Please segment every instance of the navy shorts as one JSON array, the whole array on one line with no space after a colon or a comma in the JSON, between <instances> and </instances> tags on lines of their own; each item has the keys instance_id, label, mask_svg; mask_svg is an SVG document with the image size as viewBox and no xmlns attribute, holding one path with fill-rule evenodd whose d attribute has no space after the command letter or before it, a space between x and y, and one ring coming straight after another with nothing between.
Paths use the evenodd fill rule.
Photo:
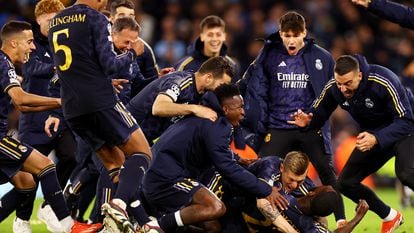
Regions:
<instances>
[{"instance_id":1,"label":"navy shorts","mask_svg":"<svg viewBox=\"0 0 414 233\"><path fill-rule=\"evenodd\" d=\"M8 183L15 174L22 168L24 162L27 158L32 152L33 148L27 144L23 143L18 140L8 136L3 136L0 141L0 184Z\"/></svg>"},{"instance_id":2,"label":"navy shorts","mask_svg":"<svg viewBox=\"0 0 414 233\"><path fill-rule=\"evenodd\" d=\"M100 148L105 144L112 147L123 144L128 140L133 131L139 128L134 118L125 107L122 103L118 102L113 108L108 109L83 115L69 119L67 121L71 129L93 148L95 151Z\"/></svg>"},{"instance_id":3,"label":"navy shorts","mask_svg":"<svg viewBox=\"0 0 414 233\"><path fill-rule=\"evenodd\" d=\"M171 213L176 211L190 204L195 193L201 188L206 187L194 179L188 178L179 178L169 182L154 186L154 183L147 185L143 189L144 196L151 211L157 218L167 213Z\"/></svg>"}]
</instances>

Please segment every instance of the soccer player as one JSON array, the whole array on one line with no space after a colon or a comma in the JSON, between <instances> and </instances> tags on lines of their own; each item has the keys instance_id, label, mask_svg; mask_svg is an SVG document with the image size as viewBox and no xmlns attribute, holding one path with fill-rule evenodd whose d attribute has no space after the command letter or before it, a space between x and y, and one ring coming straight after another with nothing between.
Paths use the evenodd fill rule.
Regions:
<instances>
[{"instance_id":1,"label":"soccer player","mask_svg":"<svg viewBox=\"0 0 414 233\"><path fill-rule=\"evenodd\" d=\"M156 142L152 148L154 159L143 181L143 193L149 204L155 209L158 217L162 216L160 223L161 228L167 232L173 231L178 226L200 223L208 232L218 232L220 228L217 219L224 214L226 210L224 204L209 190L199 183L198 178L202 173L213 166L228 180L238 185L246 191L260 198L266 198L274 204L274 194L278 193L265 182L260 180L236 163L229 146L232 128L238 125L244 114L243 101L236 87L229 85L221 85L215 90L215 94L210 91L203 96L203 102L218 112L218 118L214 121L193 116L186 117L169 127Z\"/></svg>"},{"instance_id":2,"label":"soccer player","mask_svg":"<svg viewBox=\"0 0 414 233\"><path fill-rule=\"evenodd\" d=\"M246 118L244 125L265 138L259 153L261 157L276 155L284 156L291 150L300 150L306 153L315 167L323 184L336 187L336 176L333 168L330 144L330 129L328 123L320 128L304 132L296 126L288 124L289 115L298 109L310 109L312 102L322 91L324 86L333 75L333 69L334 61L330 54L307 37L305 18L297 12L291 11L283 15L280 20L280 31L269 36L261 52L255 60L249 67L244 77L241 81L242 86L248 84L245 96L246 106ZM338 225L345 221L343 202L339 201L335 216Z\"/></svg>"},{"instance_id":3,"label":"soccer player","mask_svg":"<svg viewBox=\"0 0 414 233\"><path fill-rule=\"evenodd\" d=\"M95 150L108 171L118 170L123 166L119 176L113 178L114 183L118 183L117 191L110 203L106 203L102 207L105 214L114 221L122 231L132 227L125 211L130 202L131 195L137 190L151 157L151 153L148 143L133 117L118 100L112 85L112 79L120 78L123 70L128 69L139 53L140 49L136 42L130 44L132 49L120 55L116 55L110 38L111 24L103 14L98 12L106 6L107 0L78 0L74 5L62 11L52 19L48 38L54 54L54 60L61 83L62 105L65 119L72 129ZM157 223L151 223L142 205L134 206L140 213L140 222L146 222L156 227ZM129 157L125 162L124 156Z\"/></svg>"},{"instance_id":4,"label":"soccer player","mask_svg":"<svg viewBox=\"0 0 414 233\"><path fill-rule=\"evenodd\" d=\"M289 201L289 207L281 213L271 213L275 211L270 208L270 205L267 201L258 205L258 209L262 208L262 213L266 216L272 218L278 217L281 215L285 216L289 222L290 222L295 226L300 229L300 232L309 232L322 233L331 232L326 228L327 227L316 219L327 216L333 212L337 205L337 201L339 201L338 193L330 186L319 186L312 190L305 196L297 198L291 195L286 195L286 197ZM356 213L353 219L333 231L335 233L351 233L368 211L369 207L365 200L360 200L356 208ZM261 198L258 202L263 201Z\"/></svg>"},{"instance_id":5,"label":"soccer player","mask_svg":"<svg viewBox=\"0 0 414 233\"><path fill-rule=\"evenodd\" d=\"M402 5L401 4L386 0L352 0L353 4L360 5L366 8L371 12L381 17L391 21L400 25L407 28L414 29L414 18L413 11L414 13L414 8Z\"/></svg>"},{"instance_id":6,"label":"soccer player","mask_svg":"<svg viewBox=\"0 0 414 233\"><path fill-rule=\"evenodd\" d=\"M356 146L341 173L338 179L338 185L341 192L356 203L361 199L366 200L373 212L383 219L381 232L393 232L403 221L402 215L379 199L375 193L361 183L362 180L382 167L391 157L395 155L395 171L397 176L403 184L413 188L414 182L412 178L414 174L412 153L414 142L413 132L414 128L414 118L410 103L405 89L396 75L386 68L381 66L368 64L365 58L358 55L354 56L344 55L337 59L335 67L335 78L328 82L322 93L313 105L310 113L306 113L300 110L292 115L293 119L288 122L310 130L320 127L329 117L332 112L338 105L343 109L349 112L360 126L361 132L357 137Z\"/></svg>"},{"instance_id":7,"label":"soccer player","mask_svg":"<svg viewBox=\"0 0 414 233\"><path fill-rule=\"evenodd\" d=\"M227 47L224 43L226 39L225 23L223 19L215 15L211 15L204 18L200 23L200 34L192 46L189 50L189 55L180 60L174 67L176 70L183 71L189 71L194 72L198 70L203 62L212 57L221 56L225 57L229 62L233 68L235 75L232 79L232 83L234 83L239 79L238 74L238 70L239 68L237 63L227 55Z\"/></svg>"},{"instance_id":8,"label":"soccer player","mask_svg":"<svg viewBox=\"0 0 414 233\"><path fill-rule=\"evenodd\" d=\"M213 121L217 119L217 113L208 107L199 105L201 95L207 91L213 90L218 86L224 83L230 83L233 76L233 69L227 60L222 57L213 57L203 63L197 72L176 71L166 75L162 78L154 81L147 86L127 104L127 108L135 118L141 127L146 137L150 143L161 135L161 133L173 123L178 120L183 116L193 114L199 117L209 119Z\"/></svg>"},{"instance_id":9,"label":"soccer player","mask_svg":"<svg viewBox=\"0 0 414 233\"><path fill-rule=\"evenodd\" d=\"M48 97L47 87L50 80L55 73L55 68L49 44L47 40L50 20L60 11L64 9L64 5L58 0L42 0L37 3L34 11L36 20L41 29L34 31L34 42L36 49L30 54L30 58L23 66L23 78L22 87L26 92ZM56 166L56 170L60 186L64 188L76 163L75 158L75 150L76 146L73 134L68 128L59 130L52 137L48 137L44 131L44 123L48 116L48 112L37 112L21 114L19 120L19 139L30 145L41 153L47 155L53 150L55 150L55 154L58 159ZM59 231L61 227L47 202L43 202L39 208L37 215L39 219L45 223L50 231ZM28 220L32 211L32 203L30 206L20 207L16 210L17 216L21 219ZM33 202L35 197L35 189L33 195Z\"/></svg>"},{"instance_id":10,"label":"soccer player","mask_svg":"<svg viewBox=\"0 0 414 233\"><path fill-rule=\"evenodd\" d=\"M73 175L72 183L65 190L65 195L68 196L67 201L68 207L72 210L73 206L73 213L76 213L77 208L76 204L79 196L84 189L84 185L92 184L96 184L96 182L90 182L90 178L93 179L96 177L96 170L104 172L104 175L108 175L101 163L92 158L94 152L86 142L77 137L77 143L78 163L77 174ZM119 55L131 48L131 43L137 39L141 29L137 22L132 18L119 18L114 22L111 34L115 50ZM106 198L112 195L108 195L102 200L102 190L112 186L110 179L99 179L99 181L108 180L110 184L98 182L98 188L97 203L102 203L110 201ZM60 124L59 114L54 114L49 117L45 127L47 135L52 135L50 127L54 124L53 128ZM52 91L59 95L60 85L59 77L55 77L51 83ZM125 74L126 76L130 75L129 69L125 69ZM84 213L85 209L79 209L80 213ZM122 89L120 94L126 89ZM111 175L118 174L116 173L111 173ZM89 206L88 204L85 208Z\"/></svg>"},{"instance_id":11,"label":"soccer player","mask_svg":"<svg viewBox=\"0 0 414 233\"><path fill-rule=\"evenodd\" d=\"M287 200L289 204L283 208L273 209L270 204L266 199L257 199L257 207L251 204L254 203L254 199L247 197L246 203L250 203L243 209L243 217L249 228L257 232L267 232L275 227L283 232L301 232L328 232L328 229L320 222L319 218L327 216L332 213L337 207L337 203L340 199L338 193L330 186L323 186L315 187L312 181L306 177L308 172L309 160L307 156L303 153L298 151L292 151L287 154L284 160L274 156L263 158L249 166L249 170L259 178L268 181L270 185L277 187L281 195ZM360 221L368 210L368 206L365 201L361 201L356 216L349 222L338 228L335 232L351 232Z\"/></svg>"},{"instance_id":12,"label":"soccer player","mask_svg":"<svg viewBox=\"0 0 414 233\"><path fill-rule=\"evenodd\" d=\"M19 79L14 67L14 63L24 63L27 59L31 51L35 49L33 34L29 23L20 21L10 21L3 26L0 34L2 45L0 53L0 80L1 86L4 92L1 96L1 124L0 133L1 137L0 144L0 183L10 182L15 186L16 190L15 195L8 195L1 200L0 217L0 221L5 219L16 207L23 200L28 198L26 194L36 188L36 184L33 179L33 175L39 180L42 187L43 194L57 216L62 226L62 232L77 232L74 228L84 227L74 223L65 205L64 199L57 178L55 165L52 161L30 146L13 138L7 134L7 118L10 99L18 110L23 112L40 111L45 111L50 109L59 108L61 105L60 99L40 96L27 93L21 88ZM14 230L19 232L26 231L31 232L30 226L28 220L20 220L20 226L14 225ZM30 202L34 200L29 198Z\"/></svg>"},{"instance_id":13,"label":"soccer player","mask_svg":"<svg viewBox=\"0 0 414 233\"><path fill-rule=\"evenodd\" d=\"M137 57L136 62L132 64L132 70L131 89L129 98L131 98L138 94L145 86L159 77L174 70L172 67L159 70L154 53L151 47L141 38L139 38L139 43L141 43L143 47L143 53ZM111 3L110 8L110 19L113 24L118 18L126 17L135 18L134 2L127 0L116 0Z\"/></svg>"}]
</instances>

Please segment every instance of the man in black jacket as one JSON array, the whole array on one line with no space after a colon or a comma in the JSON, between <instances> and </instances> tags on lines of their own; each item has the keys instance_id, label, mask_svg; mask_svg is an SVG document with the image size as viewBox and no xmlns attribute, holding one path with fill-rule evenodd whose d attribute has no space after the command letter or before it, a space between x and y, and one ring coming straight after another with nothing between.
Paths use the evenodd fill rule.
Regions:
<instances>
[{"instance_id":1,"label":"man in black jacket","mask_svg":"<svg viewBox=\"0 0 414 233\"><path fill-rule=\"evenodd\" d=\"M288 122L311 130L320 127L329 117L338 105L343 109L349 112L361 128L361 133L357 136L356 147L353 151L338 179L338 186L340 191L356 203L361 199L366 200L370 207L383 221L381 233L393 232L403 221L402 215L379 199L373 191L361 183L362 180L379 169L392 157L396 157L395 171L397 176L404 185L414 188L414 168L414 160L411 153L414 145L414 118L409 98L405 89L396 75L386 68L378 65L369 65L363 56L352 56L346 55L338 58L335 67L335 78L328 82L321 94L312 106L311 113L307 114L300 110L293 114L294 119Z\"/></svg>"}]
</instances>

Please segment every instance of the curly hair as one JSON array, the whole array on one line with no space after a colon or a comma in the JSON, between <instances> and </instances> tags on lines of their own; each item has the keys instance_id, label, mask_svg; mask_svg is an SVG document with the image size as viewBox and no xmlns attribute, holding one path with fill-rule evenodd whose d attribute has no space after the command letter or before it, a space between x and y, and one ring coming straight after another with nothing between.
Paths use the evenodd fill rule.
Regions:
<instances>
[{"instance_id":1,"label":"curly hair","mask_svg":"<svg viewBox=\"0 0 414 233\"><path fill-rule=\"evenodd\" d=\"M59 12L65 8L63 4L60 0L41 0L36 4L34 14L35 12L35 17L39 17L39 16L44 14L55 13Z\"/></svg>"}]
</instances>

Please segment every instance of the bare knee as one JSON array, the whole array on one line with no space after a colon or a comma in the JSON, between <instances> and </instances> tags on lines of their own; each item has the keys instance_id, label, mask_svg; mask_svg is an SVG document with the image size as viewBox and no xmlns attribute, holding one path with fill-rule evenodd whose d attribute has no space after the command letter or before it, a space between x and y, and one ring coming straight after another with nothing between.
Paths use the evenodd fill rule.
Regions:
<instances>
[{"instance_id":1,"label":"bare knee","mask_svg":"<svg viewBox=\"0 0 414 233\"><path fill-rule=\"evenodd\" d=\"M54 164L53 161L46 156L42 154L38 151L37 150L33 150L32 152L27 158L23 164L22 171L23 171L36 175L42 170L46 167L50 165Z\"/></svg>"},{"instance_id":2,"label":"bare knee","mask_svg":"<svg viewBox=\"0 0 414 233\"><path fill-rule=\"evenodd\" d=\"M106 145L104 145L96 151L96 152L103 164L106 169L109 170L121 167L122 165L125 161L125 156L123 152L117 147L110 147Z\"/></svg>"},{"instance_id":3,"label":"bare knee","mask_svg":"<svg viewBox=\"0 0 414 233\"><path fill-rule=\"evenodd\" d=\"M11 181L15 187L15 188L20 189L31 189L35 188L37 184L36 183L34 179L32 174L25 172L18 172L12 179Z\"/></svg>"},{"instance_id":4,"label":"bare knee","mask_svg":"<svg viewBox=\"0 0 414 233\"><path fill-rule=\"evenodd\" d=\"M226 208L223 202L217 199L208 206L208 208L207 208L210 213L211 219L217 219L224 215L226 211Z\"/></svg>"}]
</instances>

